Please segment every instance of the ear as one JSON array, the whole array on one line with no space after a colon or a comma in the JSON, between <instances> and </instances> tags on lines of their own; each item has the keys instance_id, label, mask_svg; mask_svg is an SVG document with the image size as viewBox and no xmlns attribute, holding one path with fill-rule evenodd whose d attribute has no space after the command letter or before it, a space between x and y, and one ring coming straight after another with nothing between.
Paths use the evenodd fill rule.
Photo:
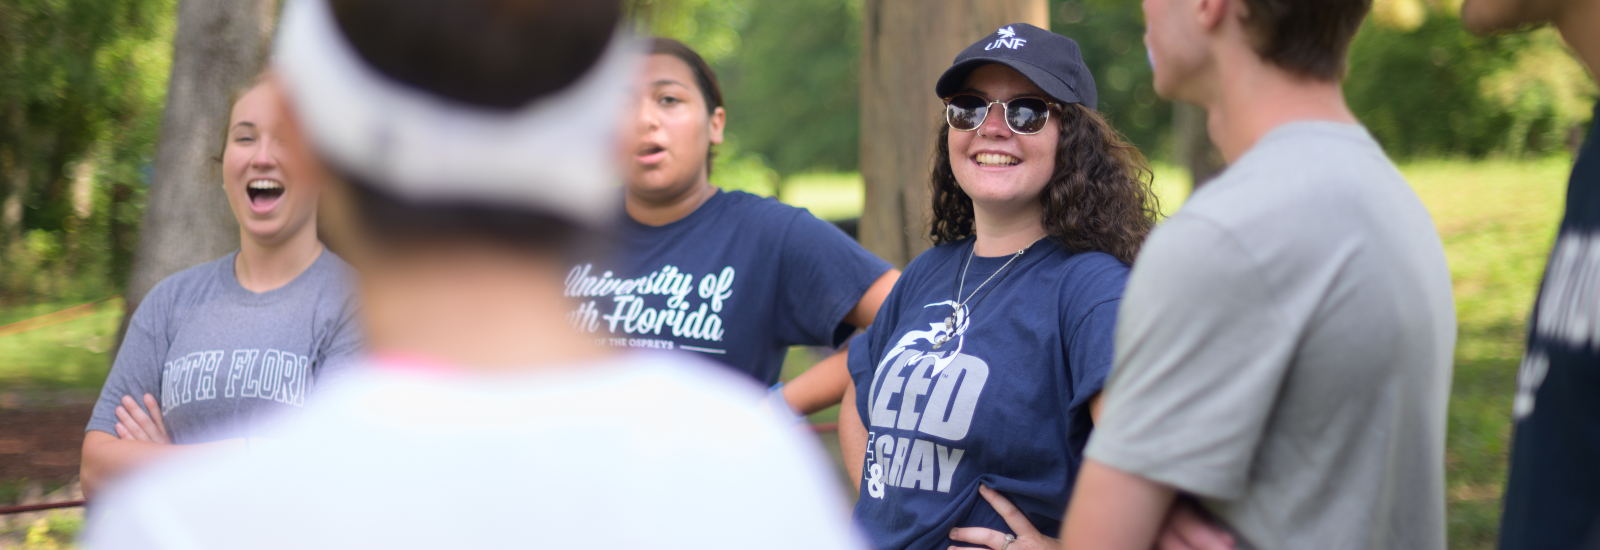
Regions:
<instances>
[{"instance_id":1,"label":"ear","mask_svg":"<svg viewBox=\"0 0 1600 550\"><path fill-rule=\"evenodd\" d=\"M724 142L725 114L725 110L721 107L717 107L710 116L709 124L710 130L710 142L713 144L720 144Z\"/></svg>"},{"instance_id":2,"label":"ear","mask_svg":"<svg viewBox=\"0 0 1600 550\"><path fill-rule=\"evenodd\" d=\"M1195 8L1195 15L1201 28L1209 32L1217 29L1234 6L1235 0L1196 0L1194 4ZM1241 11L1244 7L1241 3L1238 7ZM1244 17L1245 13L1241 13L1240 18Z\"/></svg>"}]
</instances>

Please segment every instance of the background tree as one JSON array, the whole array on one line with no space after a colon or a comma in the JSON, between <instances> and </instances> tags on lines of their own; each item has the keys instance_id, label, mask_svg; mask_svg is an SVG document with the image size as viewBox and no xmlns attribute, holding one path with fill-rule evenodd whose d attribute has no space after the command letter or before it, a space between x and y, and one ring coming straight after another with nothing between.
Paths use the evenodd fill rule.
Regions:
<instances>
[{"instance_id":1,"label":"background tree","mask_svg":"<svg viewBox=\"0 0 1600 550\"><path fill-rule=\"evenodd\" d=\"M235 91L245 87L262 68L268 54L278 6L278 0L180 0L171 73L147 207L138 250L127 287L124 327L146 293L160 280L180 270L215 258L238 247L238 230L222 190L217 160L220 156L230 112L229 97Z\"/></svg>"}]
</instances>

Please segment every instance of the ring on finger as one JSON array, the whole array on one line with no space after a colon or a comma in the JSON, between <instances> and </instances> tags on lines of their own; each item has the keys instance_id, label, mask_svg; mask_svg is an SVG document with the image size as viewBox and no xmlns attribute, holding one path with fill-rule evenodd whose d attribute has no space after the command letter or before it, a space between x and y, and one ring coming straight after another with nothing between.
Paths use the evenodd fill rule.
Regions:
<instances>
[{"instance_id":1,"label":"ring on finger","mask_svg":"<svg viewBox=\"0 0 1600 550\"><path fill-rule=\"evenodd\" d=\"M1007 550L1010 544L1016 540L1016 536L1013 534L1005 534L1005 542L1001 549L1002 550Z\"/></svg>"}]
</instances>

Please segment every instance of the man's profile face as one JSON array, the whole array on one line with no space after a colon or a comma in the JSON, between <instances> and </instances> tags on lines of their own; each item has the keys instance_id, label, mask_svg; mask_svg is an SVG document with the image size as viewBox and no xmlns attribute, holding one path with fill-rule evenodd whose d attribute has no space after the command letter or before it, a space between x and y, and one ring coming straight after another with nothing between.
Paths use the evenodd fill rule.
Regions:
<instances>
[{"instance_id":1,"label":"man's profile face","mask_svg":"<svg viewBox=\"0 0 1600 550\"><path fill-rule=\"evenodd\" d=\"M1184 88L1191 87L1199 68L1204 65L1208 54L1207 35L1198 22L1195 0L1144 0L1142 4L1146 25L1144 40L1150 56L1155 91L1163 98L1196 102L1197 98L1189 97Z\"/></svg>"},{"instance_id":2,"label":"man's profile face","mask_svg":"<svg viewBox=\"0 0 1600 550\"><path fill-rule=\"evenodd\" d=\"M1551 21L1568 0L1465 0L1461 9L1461 15L1464 26L1469 30L1476 33L1484 33L1501 30L1506 30Z\"/></svg>"}]
</instances>

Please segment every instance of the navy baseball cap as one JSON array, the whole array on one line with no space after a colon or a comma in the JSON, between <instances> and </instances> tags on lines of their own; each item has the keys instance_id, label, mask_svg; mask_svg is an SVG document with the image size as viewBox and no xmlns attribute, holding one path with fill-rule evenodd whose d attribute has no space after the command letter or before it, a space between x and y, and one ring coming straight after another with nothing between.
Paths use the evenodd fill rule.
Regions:
<instances>
[{"instance_id":1,"label":"navy baseball cap","mask_svg":"<svg viewBox=\"0 0 1600 550\"><path fill-rule=\"evenodd\" d=\"M991 63L999 63L1016 70L1053 98L1064 103L1079 103L1091 109L1096 109L1097 94L1093 78L1083 61L1078 44L1070 38L1024 23L1015 23L1003 27L965 49L956 56L952 65L937 81L935 91L940 98L947 98L959 92L968 75L979 66Z\"/></svg>"}]
</instances>

